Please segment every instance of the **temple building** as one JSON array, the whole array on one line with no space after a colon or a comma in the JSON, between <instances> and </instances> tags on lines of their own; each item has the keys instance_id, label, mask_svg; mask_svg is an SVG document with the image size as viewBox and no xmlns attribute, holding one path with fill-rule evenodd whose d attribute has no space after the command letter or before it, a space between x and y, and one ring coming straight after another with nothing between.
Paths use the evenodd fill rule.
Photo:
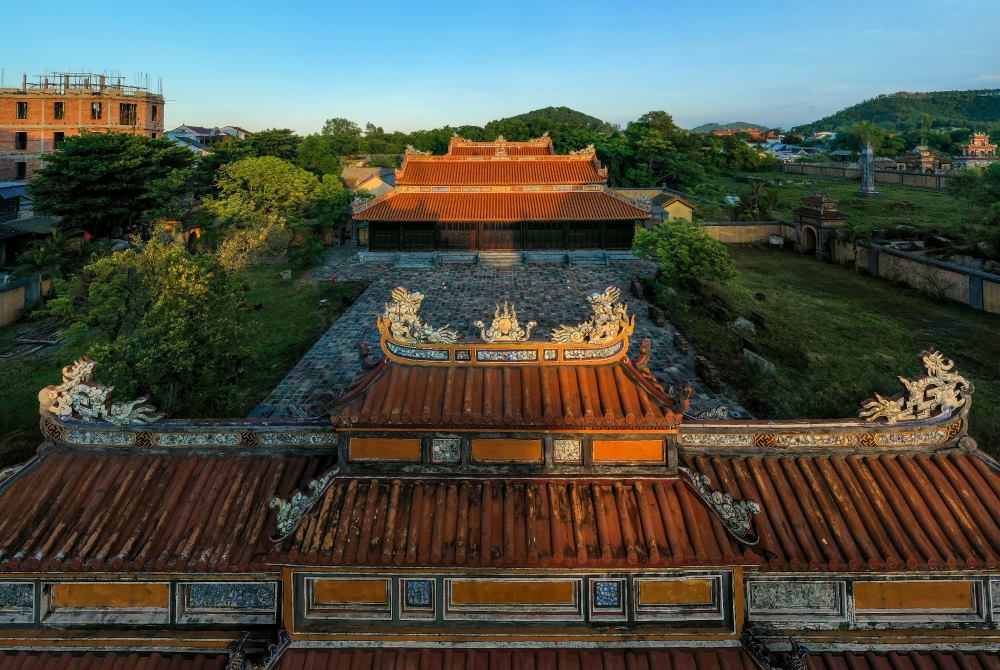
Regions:
<instances>
[{"instance_id":1,"label":"temple building","mask_svg":"<svg viewBox=\"0 0 1000 670\"><path fill-rule=\"evenodd\" d=\"M669 393L649 371L649 342L632 344L634 320L615 287L581 300L581 322L542 333L505 301L478 322L474 341L420 318L421 294L395 288L377 322L381 352L360 351L359 376L321 419L169 421L142 400L115 400L87 358L65 367L62 381L39 395L44 441L33 460L0 473L0 664L1 668L307 670L994 670L1000 666L1000 468L967 433L973 387L940 352L924 352L920 377L901 377L902 395L872 397L854 418L787 421L694 420L687 416L687 392Z\"/></svg>"},{"instance_id":2,"label":"temple building","mask_svg":"<svg viewBox=\"0 0 1000 670\"><path fill-rule=\"evenodd\" d=\"M902 171L910 171L931 174L942 171L950 170L952 166L952 160L939 154L926 145L919 145L909 153L896 160L896 169Z\"/></svg>"},{"instance_id":3,"label":"temple building","mask_svg":"<svg viewBox=\"0 0 1000 670\"><path fill-rule=\"evenodd\" d=\"M963 167L977 167L984 168L989 166L992 162L997 160L997 148L996 144L990 142L990 137L985 133L973 133L968 144L963 146L962 156L956 159L956 163Z\"/></svg>"},{"instance_id":4,"label":"temple building","mask_svg":"<svg viewBox=\"0 0 1000 670\"><path fill-rule=\"evenodd\" d=\"M565 155L556 154L549 136L523 142L506 141L502 136L491 142L472 142L456 136L451 140L447 154L438 156L408 148L395 178L395 189L355 207L352 215L359 232L354 239L366 240L370 251L465 251L587 249L630 249L636 226L647 225L651 209L607 188L607 170L601 166L593 146Z\"/></svg>"}]
</instances>

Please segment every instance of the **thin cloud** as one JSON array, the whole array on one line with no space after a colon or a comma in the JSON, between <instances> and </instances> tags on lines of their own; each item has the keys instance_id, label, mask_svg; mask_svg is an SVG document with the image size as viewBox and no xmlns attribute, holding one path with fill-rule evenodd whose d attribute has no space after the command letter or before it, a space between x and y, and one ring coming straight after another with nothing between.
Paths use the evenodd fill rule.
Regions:
<instances>
[{"instance_id":1,"label":"thin cloud","mask_svg":"<svg viewBox=\"0 0 1000 670\"><path fill-rule=\"evenodd\" d=\"M979 79L983 81L996 82L1000 82L1000 74L985 74L981 75Z\"/></svg>"}]
</instances>

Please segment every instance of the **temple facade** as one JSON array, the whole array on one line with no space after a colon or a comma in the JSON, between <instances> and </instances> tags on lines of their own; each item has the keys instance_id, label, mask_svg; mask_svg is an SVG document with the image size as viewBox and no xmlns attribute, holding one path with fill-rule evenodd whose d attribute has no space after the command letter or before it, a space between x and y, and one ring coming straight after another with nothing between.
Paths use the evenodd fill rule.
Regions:
<instances>
[{"instance_id":1,"label":"temple facade","mask_svg":"<svg viewBox=\"0 0 1000 670\"><path fill-rule=\"evenodd\" d=\"M649 342L632 344L634 320L615 287L581 300L581 321L543 333L506 301L479 319L474 341L421 318L422 294L395 288L377 322L381 351L361 350L358 376L322 419L169 421L142 400L115 400L86 358L65 368L62 380L39 393L43 442L32 461L0 473L0 667L20 670L165 668L412 670L992 670L1000 667L1000 468L967 434L973 387L940 352L924 352L920 377L903 378L900 396L873 396L853 418L791 421L696 420L687 416L687 393L667 391L649 371Z\"/></svg>"},{"instance_id":2,"label":"temple facade","mask_svg":"<svg viewBox=\"0 0 1000 670\"><path fill-rule=\"evenodd\" d=\"M355 225L366 231L369 251L480 251L501 250L630 249L635 228L649 223L650 209L607 188L607 170L600 165L593 146L566 155L556 155L549 136L525 142L506 141L502 136L491 142L472 142L456 136L451 140L447 154L438 156L408 148L395 178L396 186L385 194L357 205L353 210ZM355 239L366 239L361 230Z\"/></svg>"},{"instance_id":3,"label":"temple facade","mask_svg":"<svg viewBox=\"0 0 1000 670\"><path fill-rule=\"evenodd\" d=\"M991 143L989 135L985 133L973 133L968 144L963 146L962 156L956 159L956 162L963 167L977 167L984 168L989 166L992 162L997 160L997 147L995 143Z\"/></svg>"}]
</instances>

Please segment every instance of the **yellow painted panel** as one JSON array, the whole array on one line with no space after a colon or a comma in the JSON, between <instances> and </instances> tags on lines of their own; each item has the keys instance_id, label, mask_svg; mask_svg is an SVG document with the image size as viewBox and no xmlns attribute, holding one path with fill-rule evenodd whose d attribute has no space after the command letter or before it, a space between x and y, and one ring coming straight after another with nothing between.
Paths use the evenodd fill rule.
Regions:
<instances>
[{"instance_id":1,"label":"yellow painted panel","mask_svg":"<svg viewBox=\"0 0 1000 670\"><path fill-rule=\"evenodd\" d=\"M538 439L472 439L471 444L471 455L474 460L483 461L529 462L542 462L542 441Z\"/></svg>"},{"instance_id":2,"label":"yellow painted panel","mask_svg":"<svg viewBox=\"0 0 1000 670\"><path fill-rule=\"evenodd\" d=\"M593 462L653 462L662 463L665 457L663 440L593 440Z\"/></svg>"},{"instance_id":3,"label":"yellow painted panel","mask_svg":"<svg viewBox=\"0 0 1000 670\"><path fill-rule=\"evenodd\" d=\"M708 605L712 603L713 587L713 579L688 579L643 580L639 582L639 602L640 606L657 605Z\"/></svg>"},{"instance_id":4,"label":"yellow painted panel","mask_svg":"<svg viewBox=\"0 0 1000 670\"><path fill-rule=\"evenodd\" d=\"M915 580L911 581L855 582L854 587L855 606L857 610L970 610L975 607L973 582L954 580L946 581Z\"/></svg>"},{"instance_id":5,"label":"yellow painted panel","mask_svg":"<svg viewBox=\"0 0 1000 670\"><path fill-rule=\"evenodd\" d=\"M510 580L455 580L451 587L451 601L457 605L572 605L574 601L576 582L561 580L516 581Z\"/></svg>"},{"instance_id":6,"label":"yellow painted panel","mask_svg":"<svg viewBox=\"0 0 1000 670\"><path fill-rule=\"evenodd\" d=\"M351 437L350 442L350 460L356 460L421 461L421 439L391 438L359 438Z\"/></svg>"},{"instance_id":7,"label":"yellow painted panel","mask_svg":"<svg viewBox=\"0 0 1000 670\"><path fill-rule=\"evenodd\" d=\"M384 579L319 579L314 582L314 596L317 604L386 604L388 600L388 582Z\"/></svg>"},{"instance_id":8,"label":"yellow painted panel","mask_svg":"<svg viewBox=\"0 0 1000 670\"><path fill-rule=\"evenodd\" d=\"M61 583L51 586L51 601L54 609L80 609L103 608L125 609L130 608L167 608L169 604L169 583L84 583Z\"/></svg>"}]
</instances>

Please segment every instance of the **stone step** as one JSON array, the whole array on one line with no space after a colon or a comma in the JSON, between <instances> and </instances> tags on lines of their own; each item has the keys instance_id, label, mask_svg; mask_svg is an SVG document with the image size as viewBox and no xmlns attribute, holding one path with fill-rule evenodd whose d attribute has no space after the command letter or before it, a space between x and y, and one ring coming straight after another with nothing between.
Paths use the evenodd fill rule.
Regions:
<instances>
[{"instance_id":1,"label":"stone step","mask_svg":"<svg viewBox=\"0 0 1000 670\"><path fill-rule=\"evenodd\" d=\"M608 265L608 256L606 252L575 252L568 255L569 265Z\"/></svg>"},{"instance_id":2,"label":"stone step","mask_svg":"<svg viewBox=\"0 0 1000 670\"><path fill-rule=\"evenodd\" d=\"M519 266L523 265L523 254L520 252L479 252L479 264L489 267L506 267Z\"/></svg>"},{"instance_id":3,"label":"stone step","mask_svg":"<svg viewBox=\"0 0 1000 670\"><path fill-rule=\"evenodd\" d=\"M442 264L474 264L477 259L477 254L474 252L442 252L438 254L437 261Z\"/></svg>"},{"instance_id":4,"label":"stone step","mask_svg":"<svg viewBox=\"0 0 1000 670\"><path fill-rule=\"evenodd\" d=\"M422 253L420 252L405 252L400 254L394 267L401 268L434 268L437 255L433 252Z\"/></svg>"}]
</instances>

